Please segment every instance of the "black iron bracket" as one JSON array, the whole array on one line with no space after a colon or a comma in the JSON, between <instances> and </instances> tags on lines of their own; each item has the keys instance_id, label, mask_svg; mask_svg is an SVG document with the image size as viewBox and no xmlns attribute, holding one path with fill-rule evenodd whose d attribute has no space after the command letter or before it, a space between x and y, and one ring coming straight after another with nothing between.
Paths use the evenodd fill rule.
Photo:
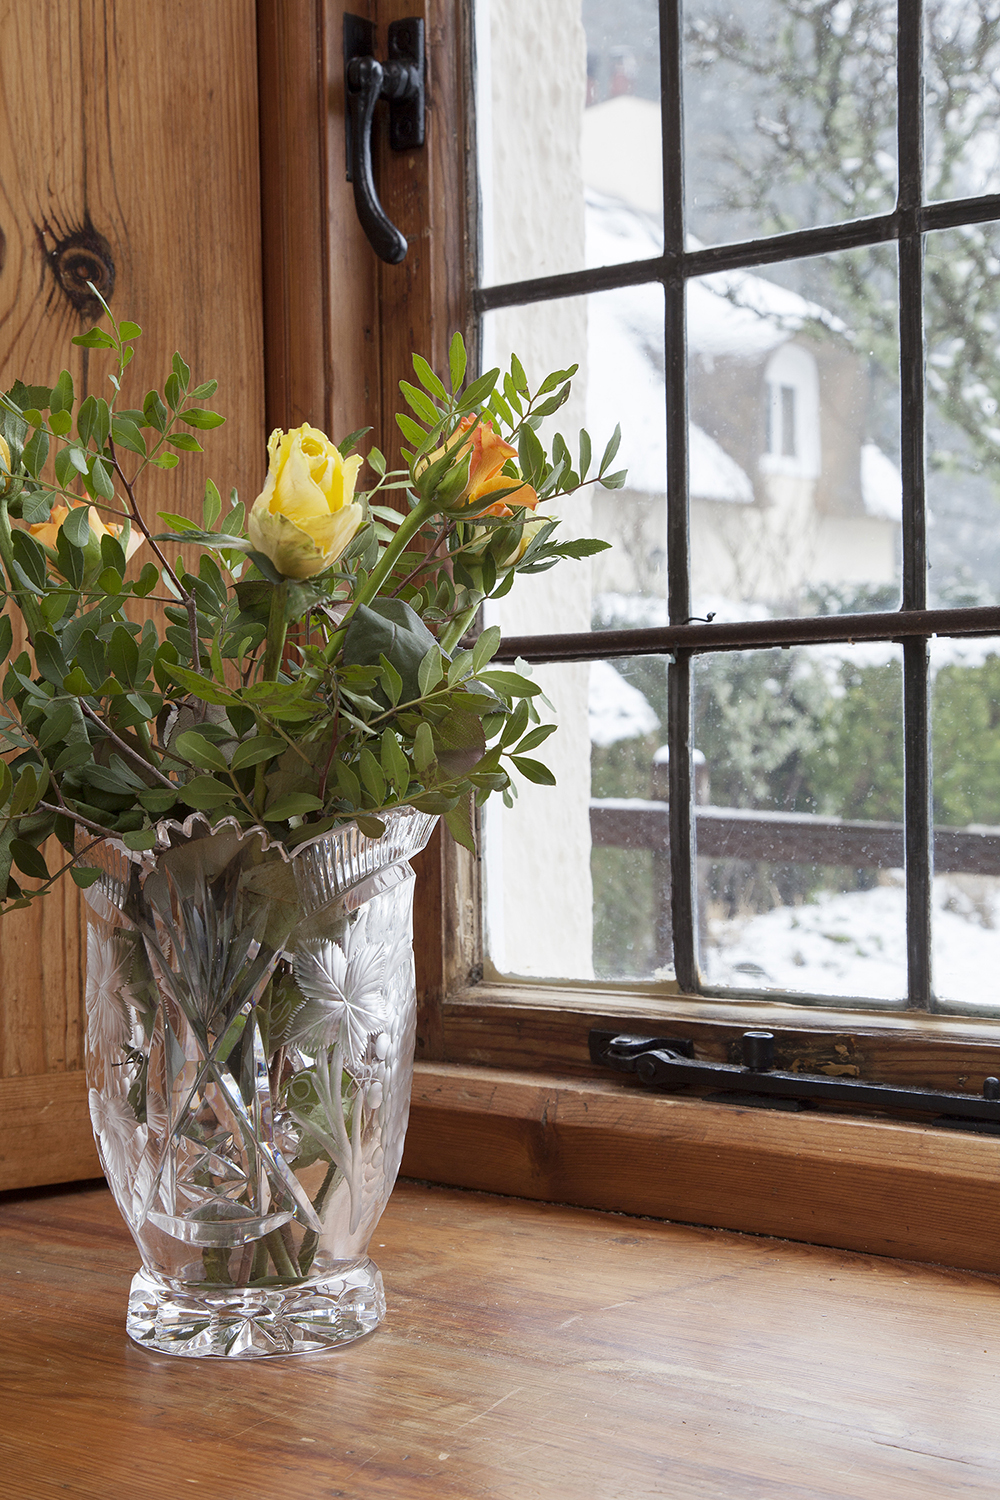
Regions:
<instances>
[{"instance_id":1,"label":"black iron bracket","mask_svg":"<svg viewBox=\"0 0 1000 1500\"><path fill-rule=\"evenodd\" d=\"M942 1125L1000 1134L1000 1078L989 1076L983 1081L982 1096L877 1083L774 1069L775 1034L765 1031L746 1031L742 1038L742 1065L695 1059L692 1041L674 1037L633 1035L595 1029L588 1034L591 1062L635 1075L652 1090L669 1093L691 1085L709 1086L716 1091L708 1096L711 1101L783 1109L803 1108L821 1101L849 1102L857 1106L935 1113Z\"/></svg>"},{"instance_id":2,"label":"black iron bracket","mask_svg":"<svg viewBox=\"0 0 1000 1500\"><path fill-rule=\"evenodd\" d=\"M400 152L425 145L425 64L424 21L419 18L405 18L388 25L388 60L381 64L374 56L374 24L362 17L345 13L343 21L346 119L347 180L353 183L356 212L369 240L379 257L390 264L400 264L408 250L406 236L388 219L376 191L372 165L371 134L376 104L381 98L389 101L389 139L392 149Z\"/></svg>"}]
</instances>

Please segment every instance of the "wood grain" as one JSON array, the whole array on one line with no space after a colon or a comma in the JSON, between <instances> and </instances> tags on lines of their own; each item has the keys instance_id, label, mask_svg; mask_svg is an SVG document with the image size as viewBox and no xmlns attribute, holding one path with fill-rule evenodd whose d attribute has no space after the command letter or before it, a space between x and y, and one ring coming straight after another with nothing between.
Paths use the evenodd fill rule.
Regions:
<instances>
[{"instance_id":1,"label":"wood grain","mask_svg":"<svg viewBox=\"0 0 1000 1500\"><path fill-rule=\"evenodd\" d=\"M464 7L451 0L379 0L377 14L379 46L385 47L389 22L409 16L424 16L426 31L427 96L426 143L423 148L394 153L388 146L388 111L378 111L374 138L380 198L390 219L408 237L409 249L400 266L379 265L379 288L383 405L381 428L390 456L398 453L399 437L393 416L400 407L399 379L412 379L411 353L421 352L441 374L446 374L450 337L457 328L465 332L469 315L468 289L471 275L466 209L465 151L466 83L463 72Z\"/></svg>"},{"instance_id":2,"label":"wood grain","mask_svg":"<svg viewBox=\"0 0 1000 1500\"><path fill-rule=\"evenodd\" d=\"M377 0L377 46L385 49L388 25L399 17L422 16L426 27L427 108L425 147L397 153L388 148L388 111L378 111L374 143L378 191L387 213L409 239L408 255L399 266L379 265L378 278L382 405L380 429L383 449L392 462L401 463L395 415L402 405L398 381L413 378L412 353L419 352L446 378L451 334L460 329L473 352L475 342L469 293L474 269L468 167L471 80L467 8L456 0ZM414 942L418 992L418 1057L433 1058L444 1056L442 1003L454 986L466 983L480 956L477 862L441 829L415 864L418 878L415 900Z\"/></svg>"},{"instance_id":3,"label":"wood grain","mask_svg":"<svg viewBox=\"0 0 1000 1500\"><path fill-rule=\"evenodd\" d=\"M194 379L222 378L216 404L229 421L208 439L207 453L186 458L172 474L158 473L145 494L147 514L163 509L199 516L205 478L211 473L225 493L233 483L252 499L264 473L264 435L255 7L220 0L41 0L30 5L8 0L0 13L0 386L17 376L50 383L64 366L71 370L79 392L106 392L106 361L69 343L90 321L75 309L55 279L47 254L62 237L88 224L107 241L116 274L112 307L143 327L131 373L138 398L166 377L175 348L190 361ZM80 911L74 888L67 885L31 911L4 917L0 938L0 1109L9 1122L23 1100L23 1082L81 1067L82 944ZM52 1181L53 1161L80 1165L87 1141L71 1111L62 1145L41 1128L36 1161L27 1135L17 1134L20 1182ZM4 1137L4 1173L14 1172L12 1138Z\"/></svg>"},{"instance_id":4,"label":"wood grain","mask_svg":"<svg viewBox=\"0 0 1000 1500\"><path fill-rule=\"evenodd\" d=\"M344 133L343 18L345 10L368 16L366 0L260 0L258 7L264 301L268 426L288 429L307 421L340 440L358 427L378 425L380 411L375 258L355 215L352 187L347 183Z\"/></svg>"},{"instance_id":5,"label":"wood grain","mask_svg":"<svg viewBox=\"0 0 1000 1500\"><path fill-rule=\"evenodd\" d=\"M1000 1194L997 1189L998 1139L932 1127L819 1113L795 1114L651 1094L608 1082L418 1062L403 1164L406 1175L454 1186L473 1187L535 1199L642 1214L989 1272L1000 1272Z\"/></svg>"},{"instance_id":6,"label":"wood grain","mask_svg":"<svg viewBox=\"0 0 1000 1500\"><path fill-rule=\"evenodd\" d=\"M104 1188L0 1203L0 1271L5 1289L0 1492L4 1500L102 1500L110 1494L169 1500L190 1492L220 1500L390 1497L394 1500L890 1500L962 1500L995 1494L1000 1451L997 1360L1000 1304L993 1279L765 1240L406 1184L395 1192L371 1247L385 1276L389 1313L377 1334L338 1353L263 1365L180 1360L145 1353L126 1342L122 1320L135 1251Z\"/></svg>"},{"instance_id":7,"label":"wood grain","mask_svg":"<svg viewBox=\"0 0 1000 1500\"><path fill-rule=\"evenodd\" d=\"M26 1182L36 1184L63 1183L96 1177L101 1171L92 1132L84 1073L78 1071L57 1071L5 1079L0 1090L0 1191L25 1187Z\"/></svg>"},{"instance_id":8,"label":"wood grain","mask_svg":"<svg viewBox=\"0 0 1000 1500\"><path fill-rule=\"evenodd\" d=\"M589 1061L588 1036L591 1027L612 1028L640 1035L675 1035L694 1041L696 1056L716 1061L739 1062L739 1040L746 1029L769 1029L775 1034L778 1065L799 1072L839 1071L843 1076L917 1087L980 1093L984 1077L1000 1075L1000 1038L995 1021L945 1017L839 1012L774 1003L736 1004L689 996L592 986L588 990L486 982L454 987L446 997L442 1017L443 1057L452 1062L587 1077L607 1077Z\"/></svg>"}]
</instances>

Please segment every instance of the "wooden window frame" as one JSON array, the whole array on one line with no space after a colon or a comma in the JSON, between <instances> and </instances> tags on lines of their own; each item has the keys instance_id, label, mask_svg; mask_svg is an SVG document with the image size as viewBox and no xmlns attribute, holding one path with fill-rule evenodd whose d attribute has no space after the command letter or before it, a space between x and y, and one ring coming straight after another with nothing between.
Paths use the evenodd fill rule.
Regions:
<instances>
[{"instance_id":1,"label":"wooden window frame","mask_svg":"<svg viewBox=\"0 0 1000 1500\"><path fill-rule=\"evenodd\" d=\"M700 1056L726 1061L746 1028L774 1029L787 1062L806 1071L844 1072L885 1081L978 1092L984 1077L1000 1073L1000 1025L989 1020L877 1011L840 1011L757 1000L719 1000L684 991L677 984L544 986L483 978L480 920L480 866L441 832L421 858L417 919L419 1009L417 1073L403 1171L437 1182L801 1239L846 1248L1000 1272L994 1180L997 1144L991 1137L935 1127L912 1118L825 1112L790 1114L642 1093L623 1079L602 1074L590 1064L587 1037L592 1025L641 1030L675 1029L692 1039ZM469 325L469 293L448 307L454 326ZM472 236L466 229L461 244L449 240L448 253L467 252ZM450 0L456 26L466 14L462 0ZM1000 618L993 610L987 627L996 629ZM468 68L468 42L460 53Z\"/></svg>"}]
</instances>

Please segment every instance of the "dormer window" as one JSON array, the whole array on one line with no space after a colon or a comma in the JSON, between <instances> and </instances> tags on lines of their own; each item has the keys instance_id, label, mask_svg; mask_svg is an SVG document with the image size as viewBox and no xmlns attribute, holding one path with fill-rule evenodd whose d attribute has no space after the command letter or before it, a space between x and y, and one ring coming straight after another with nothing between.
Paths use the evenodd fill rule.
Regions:
<instances>
[{"instance_id":1,"label":"dormer window","mask_svg":"<svg viewBox=\"0 0 1000 1500\"><path fill-rule=\"evenodd\" d=\"M781 473L803 478L817 478L820 468L819 422L819 383L815 358L808 350L795 343L785 343L773 354L764 370L764 440L761 468L767 473Z\"/></svg>"},{"instance_id":2,"label":"dormer window","mask_svg":"<svg viewBox=\"0 0 1000 1500\"><path fill-rule=\"evenodd\" d=\"M767 454L793 458L797 456L796 435L796 387L787 385L777 386L769 382L766 386L766 406L765 411L766 429L765 450Z\"/></svg>"}]
</instances>

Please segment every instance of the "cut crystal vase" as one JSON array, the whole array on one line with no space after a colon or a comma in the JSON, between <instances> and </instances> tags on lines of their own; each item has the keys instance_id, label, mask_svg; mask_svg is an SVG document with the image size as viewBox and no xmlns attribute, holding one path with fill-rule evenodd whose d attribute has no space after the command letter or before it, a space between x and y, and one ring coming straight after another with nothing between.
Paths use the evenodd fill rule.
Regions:
<instances>
[{"instance_id":1,"label":"cut crystal vase","mask_svg":"<svg viewBox=\"0 0 1000 1500\"><path fill-rule=\"evenodd\" d=\"M289 852L258 830L208 829L198 815L172 828L170 849L138 855L111 841L86 856L103 874L88 890L87 1057L90 1109L103 1169L143 1260L130 1292L126 1329L137 1344L183 1356L259 1357L313 1352L354 1340L376 1328L386 1310L381 1278L366 1249L398 1172L409 1105L415 1035L415 990L412 951L413 856L424 847L437 819L409 807L387 814L383 836L369 839L353 824L328 832Z\"/></svg>"}]
</instances>

